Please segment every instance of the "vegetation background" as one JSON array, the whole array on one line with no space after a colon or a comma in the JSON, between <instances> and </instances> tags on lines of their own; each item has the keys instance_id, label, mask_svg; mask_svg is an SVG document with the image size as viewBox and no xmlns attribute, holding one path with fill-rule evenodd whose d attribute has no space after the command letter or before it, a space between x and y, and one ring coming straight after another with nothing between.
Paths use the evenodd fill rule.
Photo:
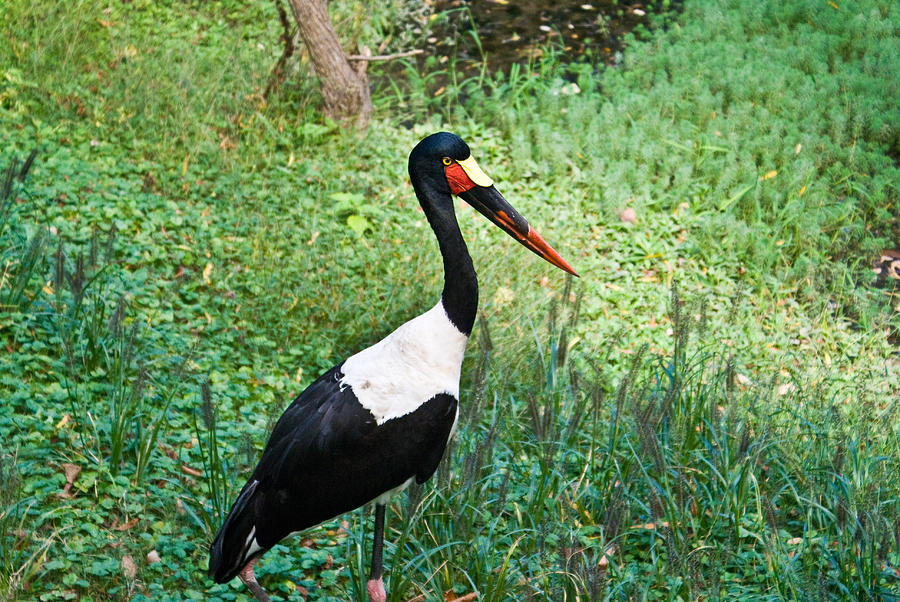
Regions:
<instances>
[{"instance_id":1,"label":"vegetation background","mask_svg":"<svg viewBox=\"0 0 900 602\"><path fill-rule=\"evenodd\" d=\"M481 315L464 369L461 430L435 478L390 505L386 555L390 600L455 598L476 591L480 600L709 599L900 599L900 405L897 346L900 309L897 281L872 272L873 261L900 244L900 4L886 0L687 0L676 15L650 3L648 25L631 34L615 68L589 53L574 59L553 45L499 73L487 54L476 72L461 70L453 56L371 66L375 115L368 132L346 131L319 116L316 86L301 55L276 93L262 97L282 35L274 2L42 2L3 0L0 22L0 531L0 599L248 599L240 584L214 585L205 576L208 543L281 410L317 374L435 302L441 278L435 248L406 176L406 154L418 139L441 128L462 134L502 191L583 274L572 283L508 241L464 206L458 214L483 284ZM265 589L283 599L359 599L364 593L367 515L360 510L276 546L257 572ZM336 0L329 6L341 39L390 52L418 47L448 18L416 3Z\"/></svg>"}]
</instances>

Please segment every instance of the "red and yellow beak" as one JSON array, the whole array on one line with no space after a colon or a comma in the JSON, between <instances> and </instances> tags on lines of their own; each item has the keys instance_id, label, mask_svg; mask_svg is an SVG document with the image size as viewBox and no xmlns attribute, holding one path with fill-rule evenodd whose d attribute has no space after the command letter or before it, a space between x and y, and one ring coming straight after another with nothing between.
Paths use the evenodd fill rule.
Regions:
<instances>
[{"instance_id":1,"label":"red and yellow beak","mask_svg":"<svg viewBox=\"0 0 900 602\"><path fill-rule=\"evenodd\" d=\"M460 197L524 246L555 266L577 277L576 272L506 200L493 185L493 181L482 171L471 155L468 159L453 162L445 166L445 174L452 192Z\"/></svg>"}]
</instances>

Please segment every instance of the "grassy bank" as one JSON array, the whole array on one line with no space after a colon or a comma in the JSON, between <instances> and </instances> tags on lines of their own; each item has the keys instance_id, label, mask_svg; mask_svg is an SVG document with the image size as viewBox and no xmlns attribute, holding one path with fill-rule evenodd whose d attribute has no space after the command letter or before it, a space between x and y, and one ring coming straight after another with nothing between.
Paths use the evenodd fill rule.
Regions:
<instances>
[{"instance_id":1,"label":"grassy bank","mask_svg":"<svg viewBox=\"0 0 900 602\"><path fill-rule=\"evenodd\" d=\"M366 135L343 131L317 117L315 89L300 62L291 84L264 103L259 95L280 52L275 11L269 3L75 5L60 8L13 1L0 18L0 161L0 349L0 437L0 595L13 599L247 599L237 585L213 586L204 576L207 544L286 401L319 373L433 303L440 288L436 249L407 182L406 155L416 140L439 128L461 133L500 189L584 275L571 285L499 235L468 208L458 212L482 282L482 312L464 369L461 430L435 480L396 499L389 511L388 588L393 600L477 591L483 600L630 598L897 598L900 585L898 376L896 288L875 285L869 262L899 239L898 200L900 9L873 0L846 6L815 2L688 2L678 20L629 46L622 69L562 63L548 50L543 61L502 75L449 83L439 96L412 63L393 88L379 79L378 117ZM349 599L362 595L366 516L358 511L287 542L267 555L259 572L264 587L286 599ZM411 13L398 3L370 16L351 2L332 7L344 33L374 47Z\"/></svg>"}]
</instances>

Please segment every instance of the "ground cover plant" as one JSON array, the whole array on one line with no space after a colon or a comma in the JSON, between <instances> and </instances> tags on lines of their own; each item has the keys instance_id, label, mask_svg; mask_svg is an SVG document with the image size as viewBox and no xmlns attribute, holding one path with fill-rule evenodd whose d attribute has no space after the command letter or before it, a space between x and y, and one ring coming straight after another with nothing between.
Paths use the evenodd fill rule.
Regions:
<instances>
[{"instance_id":1,"label":"ground cover plant","mask_svg":"<svg viewBox=\"0 0 900 602\"><path fill-rule=\"evenodd\" d=\"M583 278L567 283L517 248L495 249L498 235L465 207L458 212L482 282L482 311L463 372L461 430L434 480L395 499L390 508L386 584L393 601L477 593L481 600L769 598L782 599L900 598L900 509L897 329L900 324L896 286L875 281L870 261L898 244L900 9L890 2L687 2L678 18L628 43L621 68L563 61L548 47L539 61L498 74L454 78L452 62L374 69L376 120L363 136L318 118L314 83L296 75L265 102L259 95L279 54L277 15L271 3L29 3L12 0L0 18L0 249L0 599L248 599L238 585L215 586L204 577L208 541L287 400L323 370L434 303L440 277L433 242L406 180L406 154L418 138L442 128L470 139L480 163L564 256L571 257ZM364 594L366 515L356 511L269 552L258 573L265 589L284 599L358 599ZM428 20L397 1L370 15L360 4L333 2L334 20L344 35L375 47L392 36L412 45L417 39L391 30L405 19Z\"/></svg>"}]
</instances>

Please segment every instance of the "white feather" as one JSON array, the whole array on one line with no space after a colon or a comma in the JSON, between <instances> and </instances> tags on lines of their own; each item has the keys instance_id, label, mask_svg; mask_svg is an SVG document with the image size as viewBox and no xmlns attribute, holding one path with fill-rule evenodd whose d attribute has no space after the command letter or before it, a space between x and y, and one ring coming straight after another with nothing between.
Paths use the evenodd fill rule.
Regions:
<instances>
[{"instance_id":1,"label":"white feather","mask_svg":"<svg viewBox=\"0 0 900 602\"><path fill-rule=\"evenodd\" d=\"M248 549L245 555L245 558L249 558L258 551L262 549L259 545L255 537L256 527L254 526L251 530L245 542L248 547Z\"/></svg>"},{"instance_id":2,"label":"white feather","mask_svg":"<svg viewBox=\"0 0 900 602\"><path fill-rule=\"evenodd\" d=\"M406 488L414 481L415 477L411 477L399 486L387 491L379 496L373 500L376 504L384 505L388 503L391 497L401 492Z\"/></svg>"},{"instance_id":3,"label":"white feather","mask_svg":"<svg viewBox=\"0 0 900 602\"><path fill-rule=\"evenodd\" d=\"M435 307L404 324L378 343L348 358L343 365L341 387L350 386L363 407L370 411L379 425L388 420L409 414L437 394L448 393L458 400L460 372L467 339L451 322L441 301Z\"/></svg>"},{"instance_id":4,"label":"white feather","mask_svg":"<svg viewBox=\"0 0 900 602\"><path fill-rule=\"evenodd\" d=\"M252 556L258 551L262 549L262 548L258 543L255 538L251 541L247 552L245 555L246 558L250 558Z\"/></svg>"},{"instance_id":5,"label":"white feather","mask_svg":"<svg viewBox=\"0 0 900 602\"><path fill-rule=\"evenodd\" d=\"M448 436L448 442L453 437L456 431L458 425L459 411L459 405L457 404L456 410L453 423L450 432Z\"/></svg>"}]
</instances>

